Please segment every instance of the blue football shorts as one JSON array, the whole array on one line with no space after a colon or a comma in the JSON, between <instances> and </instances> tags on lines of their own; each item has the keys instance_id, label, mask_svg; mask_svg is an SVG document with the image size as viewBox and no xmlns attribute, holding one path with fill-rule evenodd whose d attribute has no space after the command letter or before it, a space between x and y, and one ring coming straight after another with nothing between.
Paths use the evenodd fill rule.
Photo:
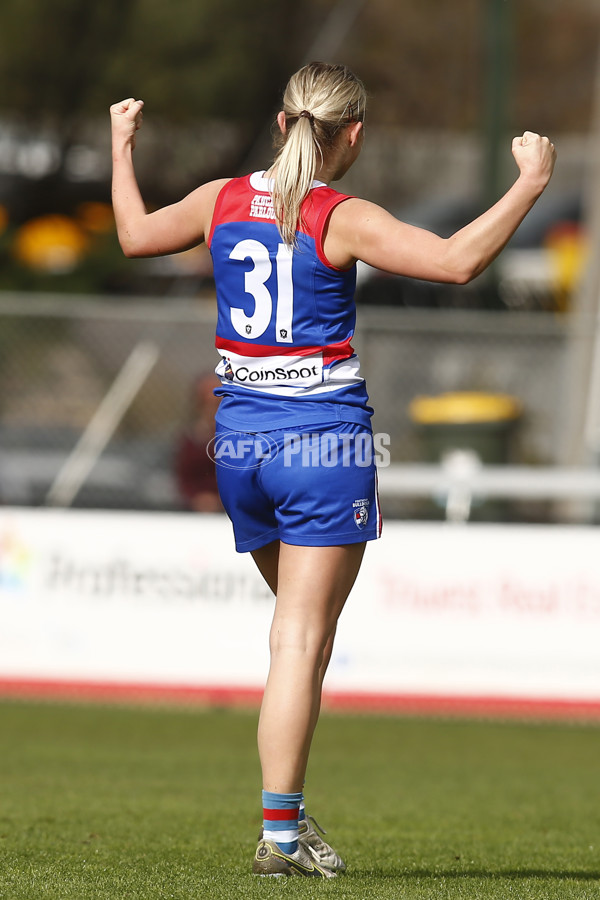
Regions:
<instances>
[{"instance_id":1,"label":"blue football shorts","mask_svg":"<svg viewBox=\"0 0 600 900\"><path fill-rule=\"evenodd\" d=\"M211 452L216 464L218 486L223 505L233 525L237 552L253 551L277 539L292 545L313 546L332 546L362 542L378 538L381 533L381 518L377 489L377 477L372 433L362 425L337 423L256 433L232 431L218 425Z\"/></svg>"}]
</instances>

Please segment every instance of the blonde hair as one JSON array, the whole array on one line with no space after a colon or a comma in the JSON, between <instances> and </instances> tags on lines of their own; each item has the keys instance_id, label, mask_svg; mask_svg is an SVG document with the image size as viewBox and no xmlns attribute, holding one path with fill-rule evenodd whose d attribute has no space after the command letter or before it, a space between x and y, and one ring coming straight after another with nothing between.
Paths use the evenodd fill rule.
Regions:
<instances>
[{"instance_id":1,"label":"blonde hair","mask_svg":"<svg viewBox=\"0 0 600 900\"><path fill-rule=\"evenodd\" d=\"M301 207L310 190L318 168L335 145L340 130L346 125L364 120L366 100L365 86L346 66L312 62L302 68L291 77L283 96L283 109L286 119L286 133L278 138L280 148L272 166L273 180L272 197L275 216L284 243L292 246L296 244L296 232L300 223Z\"/></svg>"}]
</instances>

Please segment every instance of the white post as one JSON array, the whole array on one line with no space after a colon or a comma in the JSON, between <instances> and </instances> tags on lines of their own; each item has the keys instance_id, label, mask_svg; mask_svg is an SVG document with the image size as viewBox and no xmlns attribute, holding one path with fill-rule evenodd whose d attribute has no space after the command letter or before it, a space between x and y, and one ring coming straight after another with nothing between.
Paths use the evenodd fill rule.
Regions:
<instances>
[{"instance_id":1,"label":"white post","mask_svg":"<svg viewBox=\"0 0 600 900\"><path fill-rule=\"evenodd\" d=\"M85 481L159 357L159 348L154 342L142 341L137 344L122 367L75 446L58 473L46 496L46 505L69 507Z\"/></svg>"}]
</instances>

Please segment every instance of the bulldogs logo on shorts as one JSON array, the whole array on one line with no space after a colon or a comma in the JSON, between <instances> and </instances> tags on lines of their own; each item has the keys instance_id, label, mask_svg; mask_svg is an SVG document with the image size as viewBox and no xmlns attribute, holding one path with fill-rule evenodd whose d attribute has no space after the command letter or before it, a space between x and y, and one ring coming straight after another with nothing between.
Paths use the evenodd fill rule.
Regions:
<instances>
[{"instance_id":1,"label":"bulldogs logo on shorts","mask_svg":"<svg viewBox=\"0 0 600 900\"><path fill-rule=\"evenodd\" d=\"M353 502L353 518L358 529L361 530L366 527L369 516L369 509L370 501L367 499L360 499Z\"/></svg>"}]
</instances>

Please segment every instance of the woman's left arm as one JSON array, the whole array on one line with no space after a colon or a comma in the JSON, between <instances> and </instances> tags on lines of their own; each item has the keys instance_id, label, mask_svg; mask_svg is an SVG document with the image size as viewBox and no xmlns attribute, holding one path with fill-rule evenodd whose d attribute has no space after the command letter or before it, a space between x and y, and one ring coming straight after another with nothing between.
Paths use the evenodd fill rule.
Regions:
<instances>
[{"instance_id":1,"label":"woman's left arm","mask_svg":"<svg viewBox=\"0 0 600 900\"><path fill-rule=\"evenodd\" d=\"M480 216L448 238L443 238L429 231L402 222L377 205L354 197L338 205L331 214L329 228L325 241L325 252L332 265L345 268L358 259L387 272L436 282L466 283L481 273L499 254L548 184L554 167L555 151L548 138L526 131L522 137L513 139L512 151L520 170L519 177L499 201Z\"/></svg>"}]
</instances>

